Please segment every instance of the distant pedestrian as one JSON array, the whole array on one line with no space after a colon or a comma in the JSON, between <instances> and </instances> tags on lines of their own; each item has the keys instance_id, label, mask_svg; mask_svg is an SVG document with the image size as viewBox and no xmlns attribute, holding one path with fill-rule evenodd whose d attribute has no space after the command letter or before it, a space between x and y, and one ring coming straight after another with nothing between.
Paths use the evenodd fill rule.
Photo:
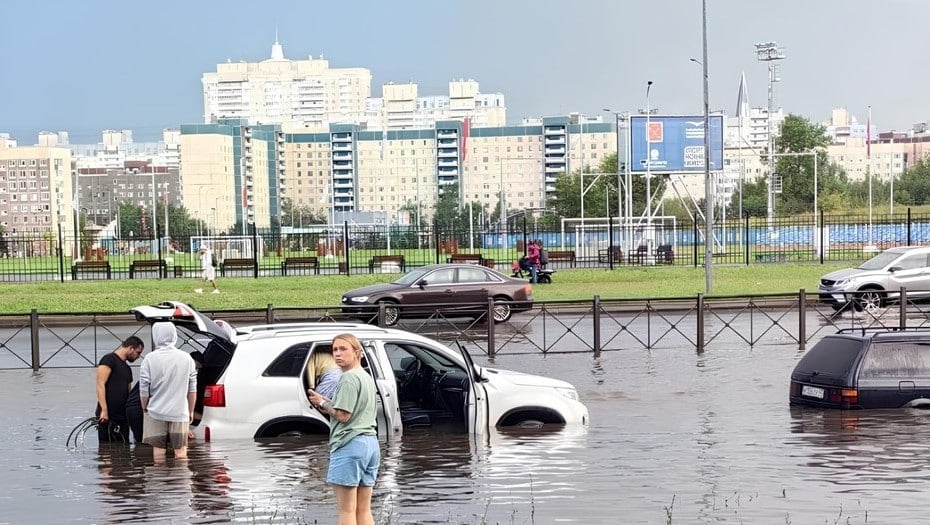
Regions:
<instances>
[{"instance_id":1,"label":"distant pedestrian","mask_svg":"<svg viewBox=\"0 0 930 525\"><path fill-rule=\"evenodd\" d=\"M96 374L96 387L97 405L95 413L97 420L99 442L129 442L129 425L127 417L127 403L133 379L131 369L128 364L138 360L144 349L144 342L136 336L130 336L114 351L102 357L99 362Z\"/></svg>"},{"instance_id":2,"label":"distant pedestrian","mask_svg":"<svg viewBox=\"0 0 930 525\"><path fill-rule=\"evenodd\" d=\"M332 348L334 360L342 371L333 399L329 399L314 390L309 391L311 401L321 412L330 415L330 461L326 481L333 485L339 512L338 524L374 524L371 509L371 498L380 463L380 450L376 432L376 392L373 378L361 367L362 345L353 334L340 334L333 339Z\"/></svg>"},{"instance_id":3,"label":"distant pedestrian","mask_svg":"<svg viewBox=\"0 0 930 525\"><path fill-rule=\"evenodd\" d=\"M214 253L206 244L201 244L198 250L202 272L201 276L202 282L209 282L213 287L212 294L219 294L220 292L215 282L217 261ZM199 294L204 292L203 288L198 288L193 291Z\"/></svg>"},{"instance_id":4,"label":"distant pedestrian","mask_svg":"<svg viewBox=\"0 0 930 525\"><path fill-rule=\"evenodd\" d=\"M529 242L527 249L527 260L530 268L531 276L531 283L537 283L539 269L541 264L540 257L540 246L535 239Z\"/></svg>"},{"instance_id":5,"label":"distant pedestrian","mask_svg":"<svg viewBox=\"0 0 930 525\"><path fill-rule=\"evenodd\" d=\"M177 348L177 331L174 325L168 322L157 322L152 325L153 350L142 364L140 371L140 398L143 411L143 442L153 447L153 456L157 463L163 461L169 444L173 447L175 458L186 458L189 426L192 421L196 399L197 377L195 362L188 353Z\"/></svg>"}]
</instances>

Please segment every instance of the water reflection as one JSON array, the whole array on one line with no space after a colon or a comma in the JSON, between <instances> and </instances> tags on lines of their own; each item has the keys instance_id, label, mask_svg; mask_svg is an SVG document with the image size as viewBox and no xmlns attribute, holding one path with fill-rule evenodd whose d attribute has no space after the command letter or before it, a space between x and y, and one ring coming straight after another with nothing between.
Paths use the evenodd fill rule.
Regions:
<instances>
[{"instance_id":1,"label":"water reflection","mask_svg":"<svg viewBox=\"0 0 930 525\"><path fill-rule=\"evenodd\" d=\"M790 431L795 443L802 446L796 455L809 468L805 473L808 479L823 480L850 487L868 487L877 483L885 484L892 480L897 484L895 491L922 491L930 479L930 472L927 468L926 447L927 428L930 423L930 411L917 409L875 410L862 411L830 410L792 406Z\"/></svg>"}]
</instances>

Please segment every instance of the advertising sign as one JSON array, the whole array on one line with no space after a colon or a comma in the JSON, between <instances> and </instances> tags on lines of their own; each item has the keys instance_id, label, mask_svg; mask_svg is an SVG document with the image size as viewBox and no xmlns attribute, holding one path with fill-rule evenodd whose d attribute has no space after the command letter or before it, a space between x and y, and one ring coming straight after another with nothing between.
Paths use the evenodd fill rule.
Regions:
<instances>
[{"instance_id":1,"label":"advertising sign","mask_svg":"<svg viewBox=\"0 0 930 525\"><path fill-rule=\"evenodd\" d=\"M704 172L704 116L650 116L647 141L647 116L631 116L630 150L631 154L630 170L635 173L643 173L647 171L646 159L649 159L649 172L658 174L667 173ZM710 171L721 171L723 167L723 115L711 115L709 119L710 134L709 139L710 152L709 163ZM647 144L649 151L647 156Z\"/></svg>"}]
</instances>

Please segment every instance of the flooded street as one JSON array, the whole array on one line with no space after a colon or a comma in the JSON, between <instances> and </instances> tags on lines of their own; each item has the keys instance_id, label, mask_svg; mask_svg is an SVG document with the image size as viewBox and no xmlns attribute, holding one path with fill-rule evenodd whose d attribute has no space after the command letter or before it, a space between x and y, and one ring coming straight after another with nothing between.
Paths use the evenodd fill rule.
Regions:
<instances>
[{"instance_id":1,"label":"flooded street","mask_svg":"<svg viewBox=\"0 0 930 525\"><path fill-rule=\"evenodd\" d=\"M629 350L605 353L598 361L589 355L497 356L492 365L572 381L590 410L591 426L542 432L532 429L494 433L484 440L426 431L408 432L399 443L383 444L383 462L375 491L374 512L377 523L901 523L922 521L930 476L930 462L925 455L930 429L930 412L915 410L850 412L791 409L787 402L787 376L801 354L789 345L708 350L702 357L689 350ZM193 443L188 461L155 466L142 448L98 449L95 432L88 433L84 445L70 450L65 446L69 431L94 410L93 368L0 372L0 397L3 401L0 440L0 523L74 523L159 522L334 523L336 504L324 480L328 457L324 438L271 444L250 441Z\"/></svg>"}]
</instances>

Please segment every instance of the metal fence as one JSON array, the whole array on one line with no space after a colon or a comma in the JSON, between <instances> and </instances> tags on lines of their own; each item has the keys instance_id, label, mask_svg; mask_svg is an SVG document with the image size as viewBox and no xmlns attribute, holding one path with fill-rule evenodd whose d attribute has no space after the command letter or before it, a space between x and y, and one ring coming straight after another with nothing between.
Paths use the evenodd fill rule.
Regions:
<instances>
[{"instance_id":1,"label":"metal fence","mask_svg":"<svg viewBox=\"0 0 930 525\"><path fill-rule=\"evenodd\" d=\"M706 298L702 296L660 299L608 300L537 302L531 311L516 315L508 323L487 323L493 303L488 303L488 313L477 319L450 318L438 312L425 319L403 319L398 327L449 343L460 341L473 353L494 357L498 355L576 353L598 357L604 352L647 350L666 348L693 352L747 350L764 346L801 350L840 328L919 328L929 325L926 306L912 302L902 289L902 302L871 311L848 310L837 312L801 291L797 293ZM62 313L40 314L34 311L28 315L0 315L0 369L26 369L92 367L130 334L150 339L149 327L125 313ZM340 307L277 308L270 305L265 309L204 311L210 317L224 319L235 325L347 321ZM384 310L372 310L369 319L373 324L383 324ZM195 339L184 339L179 345L190 350L203 348Z\"/></svg>"},{"instance_id":2,"label":"metal fence","mask_svg":"<svg viewBox=\"0 0 930 525\"><path fill-rule=\"evenodd\" d=\"M704 226L698 221L690 224L625 222L615 219L597 222L566 221L557 229L543 229L525 220L505 230L433 226L363 225L351 224L275 230L251 230L240 235L203 235L174 232L172 238L67 238L62 231L4 233L0 238L0 281L154 278L191 277L201 270L196 248L203 243L210 244L219 257L221 275L257 277L307 274L393 273L428 264L459 261L483 264L506 271L522 255L529 240L539 239L547 250L551 268L613 268L626 266L663 264L701 266L705 256ZM896 246L930 243L930 215L912 215L910 208L904 213L871 220L866 216L829 216L767 219L747 217L723 220L714 225L714 263L750 265L790 261L815 262L862 260L877 251Z\"/></svg>"}]
</instances>

